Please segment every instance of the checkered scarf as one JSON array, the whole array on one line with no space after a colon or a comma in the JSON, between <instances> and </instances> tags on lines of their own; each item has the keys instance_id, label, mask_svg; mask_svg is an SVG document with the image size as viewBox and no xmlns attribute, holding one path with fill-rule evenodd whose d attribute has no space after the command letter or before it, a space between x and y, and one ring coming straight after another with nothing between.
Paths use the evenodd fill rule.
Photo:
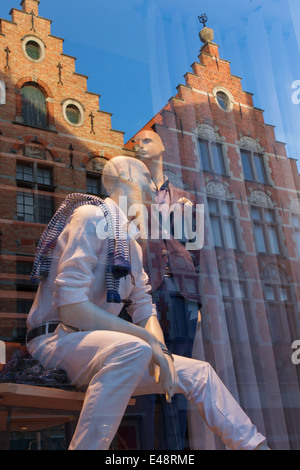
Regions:
<instances>
[{"instance_id":1,"label":"checkered scarf","mask_svg":"<svg viewBox=\"0 0 300 470\"><path fill-rule=\"evenodd\" d=\"M114 303L120 303L121 299L118 292L119 286L119 279L131 273L131 269L126 238L120 227L118 214L110 209L102 198L95 196L78 193L74 193L67 196L50 221L43 233L39 241L31 275L31 279L33 283L37 283L42 279L48 276L50 269L53 251L57 240L64 228L68 218L70 217L76 208L86 204L101 207L108 227L108 249L106 269L107 302Z\"/></svg>"}]
</instances>

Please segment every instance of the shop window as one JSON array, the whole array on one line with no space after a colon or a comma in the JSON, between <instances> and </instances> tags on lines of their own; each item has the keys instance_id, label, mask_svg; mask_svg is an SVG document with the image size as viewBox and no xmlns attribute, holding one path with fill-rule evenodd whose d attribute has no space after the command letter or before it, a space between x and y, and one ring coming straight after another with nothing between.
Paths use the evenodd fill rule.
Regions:
<instances>
[{"instance_id":1,"label":"shop window","mask_svg":"<svg viewBox=\"0 0 300 470\"><path fill-rule=\"evenodd\" d=\"M24 188L23 190L17 190L17 219L21 221L32 222L47 224L53 215L53 202L52 195L45 194L45 192L53 192L54 188L52 181L52 169L47 167L41 167L36 162L29 164L17 163L16 175L17 185L19 189Z\"/></svg>"},{"instance_id":2,"label":"shop window","mask_svg":"<svg viewBox=\"0 0 300 470\"><path fill-rule=\"evenodd\" d=\"M213 235L214 245L218 247L235 249L239 249L239 242L237 234L236 221L236 216L235 218L233 203L229 201L226 201L214 198L208 198L208 206L209 210L211 227Z\"/></svg>"},{"instance_id":3,"label":"shop window","mask_svg":"<svg viewBox=\"0 0 300 470\"><path fill-rule=\"evenodd\" d=\"M277 222L276 217L275 210L251 206L251 212L252 220L254 231L254 236L257 253L276 254L281 254L282 251L279 234L279 226Z\"/></svg>"}]
</instances>

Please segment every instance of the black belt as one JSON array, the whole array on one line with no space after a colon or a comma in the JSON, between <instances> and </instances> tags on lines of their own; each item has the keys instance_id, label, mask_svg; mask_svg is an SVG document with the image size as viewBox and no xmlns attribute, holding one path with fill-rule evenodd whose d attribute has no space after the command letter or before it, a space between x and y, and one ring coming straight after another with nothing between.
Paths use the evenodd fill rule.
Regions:
<instances>
[{"instance_id":1,"label":"black belt","mask_svg":"<svg viewBox=\"0 0 300 470\"><path fill-rule=\"evenodd\" d=\"M28 331L26 338L27 342L28 342L37 337L48 333L53 333L57 327L57 326L61 324L71 329L76 332L81 330L78 329L78 328L66 325L62 322L48 322L39 325L35 327Z\"/></svg>"}]
</instances>

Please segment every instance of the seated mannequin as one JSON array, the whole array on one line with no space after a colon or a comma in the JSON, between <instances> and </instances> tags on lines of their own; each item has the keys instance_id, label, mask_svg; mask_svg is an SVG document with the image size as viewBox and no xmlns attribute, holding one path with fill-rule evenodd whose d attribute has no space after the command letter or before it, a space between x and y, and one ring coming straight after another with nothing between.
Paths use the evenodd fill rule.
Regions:
<instances>
[{"instance_id":1,"label":"seated mannequin","mask_svg":"<svg viewBox=\"0 0 300 470\"><path fill-rule=\"evenodd\" d=\"M163 335L152 300L148 278L143 268L141 249L134 238L127 233L128 220L119 207L121 197L126 197L128 205L148 198L151 202L148 171L144 164L128 157L114 157L105 166L102 178L110 197L103 201L99 198L82 195L70 195L58 211L42 236L37 252L33 275L37 277L43 275L28 320L27 346L30 353L47 368L55 367L64 369L75 387L86 390L86 395L76 430L70 445L69 450L103 450L108 449L121 421L130 397L154 393L166 394L167 400L171 400L175 393L183 393L197 408L199 415L230 449L266 449L265 439L237 403L208 363L171 354L166 347ZM124 302L133 322L128 322L118 316Z\"/></svg>"}]
</instances>

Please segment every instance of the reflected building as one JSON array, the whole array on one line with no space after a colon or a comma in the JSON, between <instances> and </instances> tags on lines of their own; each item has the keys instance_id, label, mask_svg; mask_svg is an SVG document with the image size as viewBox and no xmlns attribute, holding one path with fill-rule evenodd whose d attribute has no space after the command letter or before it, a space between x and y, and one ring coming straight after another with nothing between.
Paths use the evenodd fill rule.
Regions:
<instances>
[{"instance_id":1,"label":"reflected building","mask_svg":"<svg viewBox=\"0 0 300 470\"><path fill-rule=\"evenodd\" d=\"M264 122L263 110L254 107L252 94L243 90L240 77L231 74L230 63L219 56L219 46L214 43L214 30L204 26L200 33L202 44L198 62L192 63L192 70L184 75L185 83L178 86L176 95L170 98L166 106L142 128L155 130L163 140L166 149L164 155L165 173L173 184L194 194L198 203L205 206L205 240L200 257L199 279L202 296L202 320L194 341L193 356L210 362L262 433L266 435L272 449L298 449L300 442L300 401L299 378L300 368L292 362L292 342L300 337L299 301L300 235L300 179L295 160L287 157L284 143L277 141L273 126ZM190 445L195 448L223 448L206 427L194 422L192 412L189 427ZM125 146L134 150L134 137ZM176 332L178 324L169 329ZM170 318L170 322L179 320Z\"/></svg>"},{"instance_id":2,"label":"reflected building","mask_svg":"<svg viewBox=\"0 0 300 470\"><path fill-rule=\"evenodd\" d=\"M1 119L0 124L1 210L1 312L0 337L8 342L19 342L24 340L26 315L30 308L34 295L34 289L29 279L37 242L45 226L67 194L73 192L84 192L103 195L101 184L101 172L104 164L112 156L123 153L123 132L111 128L111 113L99 109L99 95L87 90L87 77L75 71L75 58L63 53L63 39L51 35L51 21L38 15L39 0L22 0L20 10L12 8L10 21L2 19L0 32L1 64L0 78L5 92L0 109Z\"/></svg>"}]
</instances>

